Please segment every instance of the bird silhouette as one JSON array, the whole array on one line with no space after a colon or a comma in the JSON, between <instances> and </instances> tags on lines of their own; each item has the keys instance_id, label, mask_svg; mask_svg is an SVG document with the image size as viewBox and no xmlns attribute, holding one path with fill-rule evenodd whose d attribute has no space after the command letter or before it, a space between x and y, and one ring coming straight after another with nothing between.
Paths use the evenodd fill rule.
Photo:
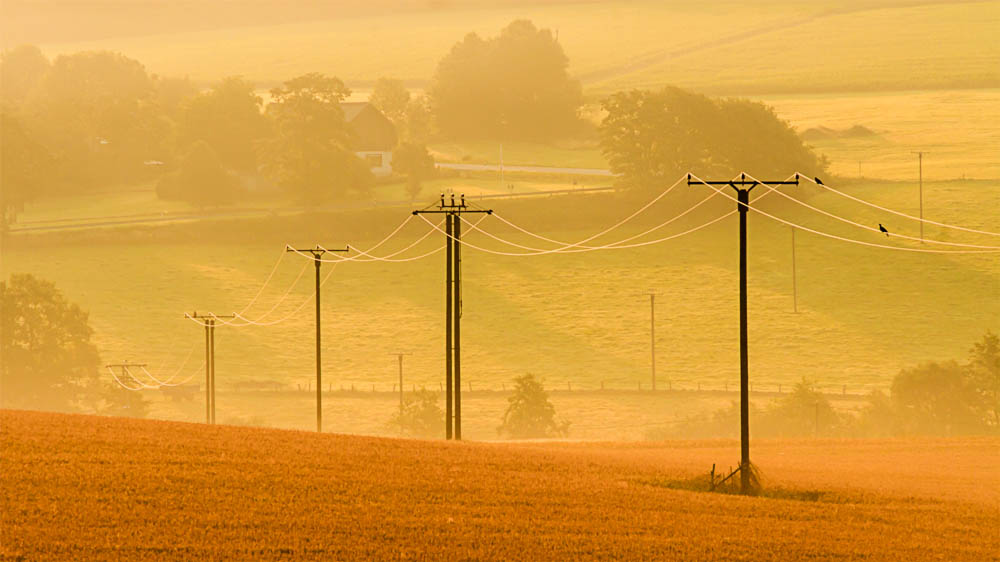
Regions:
<instances>
[{"instance_id":1,"label":"bird silhouette","mask_svg":"<svg viewBox=\"0 0 1000 562\"><path fill-rule=\"evenodd\" d=\"M818 177L814 177L815 182L820 185L825 185Z\"/></svg>"},{"instance_id":2,"label":"bird silhouette","mask_svg":"<svg viewBox=\"0 0 1000 562\"><path fill-rule=\"evenodd\" d=\"M889 237L889 233L887 229L880 223L878 224L880 232L885 233L887 237Z\"/></svg>"}]
</instances>

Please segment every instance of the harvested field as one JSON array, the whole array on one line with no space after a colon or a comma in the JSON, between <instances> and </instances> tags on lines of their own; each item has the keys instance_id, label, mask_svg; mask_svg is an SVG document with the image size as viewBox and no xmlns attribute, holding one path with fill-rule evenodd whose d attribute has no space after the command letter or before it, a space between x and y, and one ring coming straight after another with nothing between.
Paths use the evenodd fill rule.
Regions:
<instances>
[{"instance_id":1,"label":"harvested field","mask_svg":"<svg viewBox=\"0 0 1000 562\"><path fill-rule=\"evenodd\" d=\"M493 444L395 440L260 429L10 411L0 412L0 456L3 530L0 559L410 559L717 559L746 560L826 558L987 560L998 557L999 440L994 438L870 441L773 441L756 444L757 460L769 483L816 501L737 497L671 489L672 483L703 473L711 462L725 463L736 458L738 445L727 441L642 444L531 443Z\"/></svg>"}]
</instances>

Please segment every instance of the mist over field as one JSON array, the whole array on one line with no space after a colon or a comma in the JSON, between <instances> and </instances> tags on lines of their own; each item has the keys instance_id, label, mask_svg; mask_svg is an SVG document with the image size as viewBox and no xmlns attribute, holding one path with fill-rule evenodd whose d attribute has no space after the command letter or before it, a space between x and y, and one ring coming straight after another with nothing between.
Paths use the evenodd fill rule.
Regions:
<instances>
[{"instance_id":1,"label":"mist over field","mask_svg":"<svg viewBox=\"0 0 1000 562\"><path fill-rule=\"evenodd\" d=\"M1000 486L1000 1L7 1L0 7L0 438L6 528L0 558L721 558L817 557L984 559L996 547L994 497L976 492ZM111 549L101 532L66 526L56 541L39 541L60 516L42 513L37 499L67 494L48 451L65 447L68 467L133 463L142 479L158 479L157 463L179 478L163 491L142 487L145 507L122 525L137 531ZM331 488L322 508L333 522L350 512L341 508L369 494L362 527L389 534L321 530L329 533L312 545L302 533L276 532L281 514L271 510L293 492L280 485L261 497L259 516L249 513L236 490L273 479L277 462L313 487L322 474L349 473L343 489ZM775 519L797 523L757 525L741 538L740 549L709 534L662 529L690 504L705 516L740 499L707 491L760 495ZM247 479L222 494L220 510L197 503L199 514L229 513L215 546L180 531L152 530L156 513L172 519L193 508L184 491L213 487L211 461ZM458 518L467 524L450 545L429 504L492 497ZM370 478L355 470L368 448L404 467L435 466ZM79 496L86 517L102 518L102 498L113 498L119 519L132 492L106 483L106 494ZM746 210L746 335L741 369L740 215ZM860 517L893 510L880 533L848 523L830 510L845 504ZM617 489L627 490L644 516L607 507ZM830 531L818 540L802 540L809 517L817 516ZM109 469L92 466L71 478L107 483ZM613 512L606 539L579 540ZM254 443L296 436L264 455ZM128 452L132 444L172 443L161 451ZM531 525L516 523L524 510L545 505ZM436 488L443 474L462 473L456 488ZM259 538L238 538L239 524L259 529ZM260 458L240 471L225 458ZM595 505L573 499L580 490L595 491ZM493 492L513 473L516 492ZM629 543L629 525L645 538Z\"/></svg>"}]
</instances>

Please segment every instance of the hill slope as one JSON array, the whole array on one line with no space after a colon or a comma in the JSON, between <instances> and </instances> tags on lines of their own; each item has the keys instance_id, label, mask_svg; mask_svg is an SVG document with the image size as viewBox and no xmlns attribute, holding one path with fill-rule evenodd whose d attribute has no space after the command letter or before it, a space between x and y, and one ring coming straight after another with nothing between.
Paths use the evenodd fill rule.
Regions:
<instances>
[{"instance_id":1,"label":"hill slope","mask_svg":"<svg viewBox=\"0 0 1000 562\"><path fill-rule=\"evenodd\" d=\"M861 442L764 442L756 459L772 481L795 487L812 486L836 473L837 485L811 494L818 502L713 495L669 489L670 481L702 472L709 462L735 459L736 444L717 442L671 443L639 446L606 444L482 444L408 441L176 423L1 411L3 537L0 557L19 559L195 559L216 558L295 559L477 558L520 559L613 558L755 559L850 558L984 560L1000 551L996 529L997 439ZM825 477L806 466L827 467Z\"/></svg>"}]
</instances>

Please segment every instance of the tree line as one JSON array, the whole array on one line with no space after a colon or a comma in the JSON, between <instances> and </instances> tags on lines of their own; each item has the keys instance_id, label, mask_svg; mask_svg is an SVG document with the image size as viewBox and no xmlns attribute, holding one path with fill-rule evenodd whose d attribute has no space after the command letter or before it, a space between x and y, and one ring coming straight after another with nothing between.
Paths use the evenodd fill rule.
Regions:
<instances>
[{"instance_id":1,"label":"tree line","mask_svg":"<svg viewBox=\"0 0 1000 562\"><path fill-rule=\"evenodd\" d=\"M818 391L813 383L805 379L795 385L792 392L763 407L751 403L751 434L756 437L799 437L806 436L851 437L938 436L991 434L1000 433L1000 337L988 331L969 348L967 360L933 361L903 369L894 376L888 392L877 390L870 393L860 408L852 412L839 410L826 395ZM734 402L728 407L715 412L707 419L689 419L676 426L650 432L650 438L738 437L741 404Z\"/></svg>"},{"instance_id":2,"label":"tree line","mask_svg":"<svg viewBox=\"0 0 1000 562\"><path fill-rule=\"evenodd\" d=\"M352 134L340 105L352 92L339 78L315 72L295 77L270 90L266 101L254 84L240 77L227 77L202 90L189 80L151 75L140 62L114 52L81 52L48 59L36 46L23 46L4 51L0 57L0 147L4 164L0 180L4 225L33 197L155 183L161 198L185 200L202 207L233 203L248 186L272 185L294 199L311 202L368 197L375 180L366 164L354 154ZM723 175L744 171L764 175L786 175L793 171L820 174L827 166L769 106L743 99L715 99L669 86L659 91L618 92L601 102L603 117L599 124L580 117L586 102L579 82L569 74L569 59L553 32L518 19L490 38L468 33L442 57L424 95L415 95L399 80L384 77L375 82L370 101L396 125L400 140L393 167L407 178L411 198L419 195L420 185L435 169L425 144L435 140L549 141L572 137L597 142L624 186L652 188L687 171Z\"/></svg>"}]
</instances>

